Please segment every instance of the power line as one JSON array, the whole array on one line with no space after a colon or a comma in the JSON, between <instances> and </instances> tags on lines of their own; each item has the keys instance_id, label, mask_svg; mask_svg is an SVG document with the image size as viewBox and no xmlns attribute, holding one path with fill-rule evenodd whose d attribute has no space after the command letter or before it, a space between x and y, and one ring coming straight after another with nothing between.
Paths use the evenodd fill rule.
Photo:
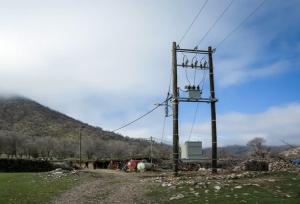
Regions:
<instances>
[{"instance_id":1,"label":"power line","mask_svg":"<svg viewBox=\"0 0 300 204\"><path fill-rule=\"evenodd\" d=\"M244 23L252 16L256 13L259 8L263 6L263 5L266 1L267 0L263 0L254 10L239 23L232 31L228 34L218 43L216 47L218 47L225 41L235 32L237 31L240 26ZM207 35L213 28L216 24L221 18L229 8L232 4L234 0L232 0L228 6L225 9L219 17L212 26L203 37L198 45L202 42ZM198 110L198 103L197 106L195 110L193 120L192 125L189 136L188 141L189 141L193 131L194 125L195 123ZM205 83L205 77L203 77L203 78L200 83L203 83L201 89L202 91ZM203 76L206 76L205 73ZM202 61L204 58L203 56Z\"/></svg>"},{"instance_id":2,"label":"power line","mask_svg":"<svg viewBox=\"0 0 300 204\"><path fill-rule=\"evenodd\" d=\"M234 1L235 0L231 0L231 1L228 5L219 16L208 30L200 40L197 46L199 46L202 42L207 36L216 25L221 19L228 10L232 5Z\"/></svg>"},{"instance_id":3,"label":"power line","mask_svg":"<svg viewBox=\"0 0 300 204\"><path fill-rule=\"evenodd\" d=\"M195 112L194 113L193 120L190 132L189 136L188 141L190 141L190 138L192 134L194 127L194 126L196 119L199 107L199 103L197 103L196 106Z\"/></svg>"},{"instance_id":4,"label":"power line","mask_svg":"<svg viewBox=\"0 0 300 204\"><path fill-rule=\"evenodd\" d=\"M263 0L254 10L239 23L233 30L218 43L216 47L218 47L225 41L234 33L239 29L242 24L243 24L252 16L259 10L259 8L263 6L263 5L266 1L267 0Z\"/></svg>"},{"instance_id":5,"label":"power line","mask_svg":"<svg viewBox=\"0 0 300 204\"><path fill-rule=\"evenodd\" d=\"M134 120L114 130L111 132L115 132L128 126L139 120L148 115L158 108L159 106L160 108L161 104L165 102L166 100L162 102L162 103L158 104L152 109L142 115ZM167 100L169 100L168 98Z\"/></svg>"},{"instance_id":6,"label":"power line","mask_svg":"<svg viewBox=\"0 0 300 204\"><path fill-rule=\"evenodd\" d=\"M196 120L199 106L198 108L198 104L199 104L198 102L196 108L194 112L193 120L189 136L188 141L190 141L191 136L193 132L194 127ZM202 82L201 91L203 91L203 90L206 79L206 69L203 74L202 80L200 81L199 86L201 85Z\"/></svg>"},{"instance_id":7,"label":"power line","mask_svg":"<svg viewBox=\"0 0 300 204\"><path fill-rule=\"evenodd\" d=\"M162 133L161 138L161 143L162 143L165 133L166 119L167 117L164 116L163 125Z\"/></svg>"},{"instance_id":8,"label":"power line","mask_svg":"<svg viewBox=\"0 0 300 204\"><path fill-rule=\"evenodd\" d=\"M202 12L208 1L209 0L206 0L201 7L197 14L194 18L192 22L189 26L186 31L183 35L179 41L178 45L180 45L183 40L186 36L192 27L194 23L195 23L197 19L200 15Z\"/></svg>"},{"instance_id":9,"label":"power line","mask_svg":"<svg viewBox=\"0 0 300 204\"><path fill-rule=\"evenodd\" d=\"M160 141L164 141L162 142L169 145L172 145L172 141L171 141L164 139ZM157 140L156 141L158 144L159 142L161 138L160 138L153 136L151 137Z\"/></svg>"},{"instance_id":10,"label":"power line","mask_svg":"<svg viewBox=\"0 0 300 204\"><path fill-rule=\"evenodd\" d=\"M172 96L169 96L169 94L171 86L172 73L171 71L169 84L167 96L166 100L165 100L158 104L152 109L142 115L134 120L112 131L113 132L115 132L128 126L143 118L151 113L159 107L164 103L172 98ZM163 129L165 129L165 121L164 124Z\"/></svg>"},{"instance_id":11,"label":"power line","mask_svg":"<svg viewBox=\"0 0 300 204\"><path fill-rule=\"evenodd\" d=\"M198 84L200 85L202 83L201 91L203 92L204 86L206 81L207 71L208 70L204 70L203 77L200 83Z\"/></svg>"},{"instance_id":12,"label":"power line","mask_svg":"<svg viewBox=\"0 0 300 204\"><path fill-rule=\"evenodd\" d=\"M168 105L167 101L171 98L169 94L170 94L171 85L172 77L172 71L171 69L169 84L168 88L167 97L165 101L163 102L167 102L163 105L167 106L165 108L167 109L164 117L163 124L161 139L161 144L163 139L163 138L165 134L166 119L168 116Z\"/></svg>"}]
</instances>

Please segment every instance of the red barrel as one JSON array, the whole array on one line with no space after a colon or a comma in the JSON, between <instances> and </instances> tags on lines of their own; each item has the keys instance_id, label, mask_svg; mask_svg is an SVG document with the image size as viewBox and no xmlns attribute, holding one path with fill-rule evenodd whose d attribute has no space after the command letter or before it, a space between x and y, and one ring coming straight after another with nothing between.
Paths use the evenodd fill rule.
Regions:
<instances>
[{"instance_id":1,"label":"red barrel","mask_svg":"<svg viewBox=\"0 0 300 204\"><path fill-rule=\"evenodd\" d=\"M137 166L140 161L141 163L141 160L129 160L131 161L127 162L127 166L130 171L136 171L137 170Z\"/></svg>"}]
</instances>

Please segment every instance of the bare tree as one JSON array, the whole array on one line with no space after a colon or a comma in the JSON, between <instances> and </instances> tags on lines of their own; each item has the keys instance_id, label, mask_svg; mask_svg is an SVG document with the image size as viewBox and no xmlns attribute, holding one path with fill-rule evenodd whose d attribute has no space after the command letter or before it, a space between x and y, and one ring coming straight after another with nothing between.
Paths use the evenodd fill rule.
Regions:
<instances>
[{"instance_id":1,"label":"bare tree","mask_svg":"<svg viewBox=\"0 0 300 204\"><path fill-rule=\"evenodd\" d=\"M88 159L92 159L92 158L96 153L98 140L94 139L90 138L92 137L88 137L83 139L83 153L84 151Z\"/></svg>"},{"instance_id":2,"label":"bare tree","mask_svg":"<svg viewBox=\"0 0 300 204\"><path fill-rule=\"evenodd\" d=\"M27 155L28 158L32 157L33 158L38 158L39 154L39 147L36 141L36 138L32 137L27 137L25 141L24 140L25 146L24 144L25 148L25 151Z\"/></svg>"},{"instance_id":3,"label":"bare tree","mask_svg":"<svg viewBox=\"0 0 300 204\"><path fill-rule=\"evenodd\" d=\"M2 130L0 134L1 134L2 142L2 150L8 157L13 156L17 157L19 149L25 137L21 134L17 132L13 131L4 131Z\"/></svg>"},{"instance_id":4,"label":"bare tree","mask_svg":"<svg viewBox=\"0 0 300 204\"><path fill-rule=\"evenodd\" d=\"M55 150L56 155L61 158L68 158L66 157L74 158L78 148L78 143L77 143L73 140L70 138L62 138L58 140L57 143Z\"/></svg>"},{"instance_id":5,"label":"bare tree","mask_svg":"<svg viewBox=\"0 0 300 204\"><path fill-rule=\"evenodd\" d=\"M250 149L251 155L252 156L256 157L265 158L268 152L267 148L264 146L265 142L266 142L264 138L258 137L257 137L253 139L248 142L247 145Z\"/></svg>"},{"instance_id":6,"label":"bare tree","mask_svg":"<svg viewBox=\"0 0 300 204\"><path fill-rule=\"evenodd\" d=\"M36 139L36 143L38 147L38 152L40 157L41 156L45 158L49 158L51 157L53 152L54 152L55 145L56 143L56 139L54 137L48 136L44 136L46 137L40 137Z\"/></svg>"}]
</instances>

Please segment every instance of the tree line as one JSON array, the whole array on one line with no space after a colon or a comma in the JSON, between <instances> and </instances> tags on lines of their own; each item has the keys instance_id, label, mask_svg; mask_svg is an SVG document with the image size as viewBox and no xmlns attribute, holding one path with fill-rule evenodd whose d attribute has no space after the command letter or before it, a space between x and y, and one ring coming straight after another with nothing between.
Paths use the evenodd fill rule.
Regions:
<instances>
[{"instance_id":1,"label":"tree line","mask_svg":"<svg viewBox=\"0 0 300 204\"><path fill-rule=\"evenodd\" d=\"M9 158L39 158L52 159L79 158L79 146L80 142L79 137L74 137L70 138L66 137L40 136L34 136L23 134L19 132L0 130L0 154ZM82 135L81 140L81 149L83 158L88 159L119 158L142 157L150 157L151 151L150 142L140 139L131 139L117 140L98 137L89 135ZM171 148L163 144L153 143L152 156L157 157L169 157Z\"/></svg>"}]
</instances>

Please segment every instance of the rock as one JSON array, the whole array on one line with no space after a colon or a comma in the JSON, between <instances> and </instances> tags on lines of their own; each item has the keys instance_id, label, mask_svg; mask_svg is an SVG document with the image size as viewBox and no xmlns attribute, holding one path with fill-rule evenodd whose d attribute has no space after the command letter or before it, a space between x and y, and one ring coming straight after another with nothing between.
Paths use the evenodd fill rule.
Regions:
<instances>
[{"instance_id":1,"label":"rock","mask_svg":"<svg viewBox=\"0 0 300 204\"><path fill-rule=\"evenodd\" d=\"M276 171L286 171L291 170L295 168L296 168L293 164L286 162L282 160L278 160L276 161L271 161L269 164L269 170L273 172Z\"/></svg>"},{"instance_id":2,"label":"rock","mask_svg":"<svg viewBox=\"0 0 300 204\"><path fill-rule=\"evenodd\" d=\"M300 147L296 147L298 148L294 148L280 153L280 155L284 156L286 158L299 158L300 156Z\"/></svg>"},{"instance_id":3,"label":"rock","mask_svg":"<svg viewBox=\"0 0 300 204\"><path fill-rule=\"evenodd\" d=\"M175 196L173 196L168 200L175 200L179 199L184 198L184 195L180 193Z\"/></svg>"},{"instance_id":4,"label":"rock","mask_svg":"<svg viewBox=\"0 0 300 204\"><path fill-rule=\"evenodd\" d=\"M269 182L275 182L275 179L268 179Z\"/></svg>"},{"instance_id":5,"label":"rock","mask_svg":"<svg viewBox=\"0 0 300 204\"><path fill-rule=\"evenodd\" d=\"M240 185L233 187L236 189L241 189L243 187Z\"/></svg>"}]
</instances>

